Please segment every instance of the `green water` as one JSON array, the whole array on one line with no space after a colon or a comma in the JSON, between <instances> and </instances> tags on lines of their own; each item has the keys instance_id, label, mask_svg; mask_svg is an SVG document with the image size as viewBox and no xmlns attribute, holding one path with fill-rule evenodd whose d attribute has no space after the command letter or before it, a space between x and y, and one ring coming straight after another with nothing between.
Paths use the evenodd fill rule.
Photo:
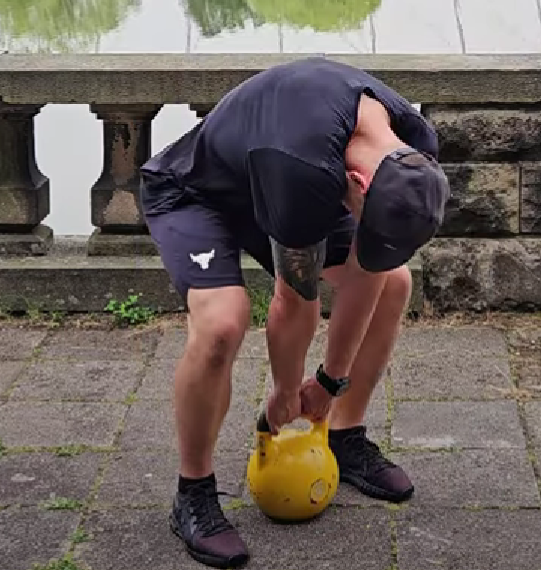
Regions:
<instances>
[{"instance_id":1,"label":"green water","mask_svg":"<svg viewBox=\"0 0 541 570\"><path fill-rule=\"evenodd\" d=\"M541 53L541 0L383 0L0 0L0 52L23 53L277 53L425 53L436 54L459 53ZM45 221L59 234L86 234L91 233L89 199L91 186L100 175L102 167L102 141L101 124L89 111L87 105L57 106L48 104L36 118L36 154L39 167L49 177L51 185L51 214ZM185 106L166 106L153 122L152 148L157 150L176 138L196 123L197 119Z\"/></svg>"}]
</instances>

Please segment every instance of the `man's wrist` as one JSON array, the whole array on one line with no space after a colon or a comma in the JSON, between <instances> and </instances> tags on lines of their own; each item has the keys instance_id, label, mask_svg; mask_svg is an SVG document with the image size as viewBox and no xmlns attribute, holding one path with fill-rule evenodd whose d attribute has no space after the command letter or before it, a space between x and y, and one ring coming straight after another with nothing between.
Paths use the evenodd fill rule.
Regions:
<instances>
[{"instance_id":1,"label":"man's wrist","mask_svg":"<svg viewBox=\"0 0 541 570\"><path fill-rule=\"evenodd\" d=\"M297 385L285 384L281 384L275 381L273 389L276 394L280 394L281 396L290 397L296 396L299 392L301 386L301 382Z\"/></svg>"},{"instance_id":2,"label":"man's wrist","mask_svg":"<svg viewBox=\"0 0 541 570\"><path fill-rule=\"evenodd\" d=\"M335 378L331 376L326 372L323 364L320 364L316 373L316 379L321 386L333 397L337 397L345 393L349 388L350 382L347 376Z\"/></svg>"}]
</instances>

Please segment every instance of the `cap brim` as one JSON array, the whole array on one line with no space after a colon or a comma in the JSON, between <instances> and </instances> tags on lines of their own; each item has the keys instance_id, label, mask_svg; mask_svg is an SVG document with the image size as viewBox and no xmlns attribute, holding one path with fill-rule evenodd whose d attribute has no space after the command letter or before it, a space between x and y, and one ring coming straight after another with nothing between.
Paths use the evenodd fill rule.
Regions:
<instances>
[{"instance_id":1,"label":"cap brim","mask_svg":"<svg viewBox=\"0 0 541 570\"><path fill-rule=\"evenodd\" d=\"M383 237L373 232L361 223L357 229L357 259L361 267L367 271L372 272L382 272L389 271L407 263L416 254L416 249L400 247L400 245L388 243Z\"/></svg>"}]
</instances>

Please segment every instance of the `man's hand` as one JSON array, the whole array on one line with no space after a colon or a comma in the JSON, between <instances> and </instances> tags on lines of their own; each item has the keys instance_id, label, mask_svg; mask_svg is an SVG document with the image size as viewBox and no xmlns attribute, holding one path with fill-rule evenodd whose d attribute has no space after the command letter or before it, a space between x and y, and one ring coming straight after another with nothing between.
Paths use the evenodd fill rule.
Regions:
<instances>
[{"instance_id":1,"label":"man's hand","mask_svg":"<svg viewBox=\"0 0 541 570\"><path fill-rule=\"evenodd\" d=\"M332 397L326 389L321 386L314 376L307 380L301 387L300 392L301 408L302 416L314 423L322 422L327 416L331 408Z\"/></svg>"},{"instance_id":2,"label":"man's hand","mask_svg":"<svg viewBox=\"0 0 541 570\"><path fill-rule=\"evenodd\" d=\"M267 421L271 429L272 435L277 435L280 428L285 425L292 422L301 415L301 400L298 390L288 391L277 390L275 387L268 399L266 413Z\"/></svg>"}]
</instances>

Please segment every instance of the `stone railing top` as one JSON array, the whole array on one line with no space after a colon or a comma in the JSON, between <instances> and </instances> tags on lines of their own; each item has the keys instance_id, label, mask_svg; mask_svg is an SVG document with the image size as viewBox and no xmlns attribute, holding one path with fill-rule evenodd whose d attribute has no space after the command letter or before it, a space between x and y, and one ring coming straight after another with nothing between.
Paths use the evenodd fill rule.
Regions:
<instances>
[{"instance_id":1,"label":"stone railing top","mask_svg":"<svg viewBox=\"0 0 541 570\"><path fill-rule=\"evenodd\" d=\"M339 55L309 54L230 54L223 55L183 54L21 55L0 55L0 98L7 103L34 103L158 104L177 103L214 104L228 91L252 75L276 64L315 55L347 63L367 70L387 83L413 102L424 103L532 103L541 101L541 59L538 54L512 55Z\"/></svg>"}]
</instances>

